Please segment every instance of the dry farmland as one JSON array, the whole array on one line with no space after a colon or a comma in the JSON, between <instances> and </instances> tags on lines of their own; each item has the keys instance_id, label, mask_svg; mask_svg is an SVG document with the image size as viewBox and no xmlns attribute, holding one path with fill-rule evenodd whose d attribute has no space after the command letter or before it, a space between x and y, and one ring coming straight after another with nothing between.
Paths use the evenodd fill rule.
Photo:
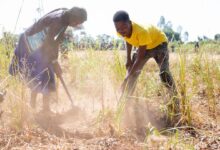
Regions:
<instances>
[{"instance_id":1,"label":"dry farmland","mask_svg":"<svg viewBox=\"0 0 220 150\"><path fill-rule=\"evenodd\" d=\"M19 76L13 77L8 74L8 67L12 54L8 57L0 48L0 91L6 90L5 100L0 105L1 112L0 125L0 149L70 149L81 150L88 149L101 150L108 149L115 150L168 149L178 150L193 149L220 149L220 63L219 46L215 47L203 45L197 53L193 52L192 47L183 46L178 48L176 52L170 54L170 68L175 80L181 102L181 113L182 111L181 125L173 128L166 128L165 120L163 119L166 112L166 103L169 99L167 93L166 88L162 85L158 74L159 70L154 60L149 60L145 66L138 80L134 96L128 100L123 102L119 101L120 93L120 87L126 72L125 65L125 51L114 50L106 51L100 51L91 49L85 50L71 51L64 57L60 55L59 60L63 69L63 76L69 90L74 100L75 107L72 108L69 100L60 81L57 80L57 89L54 100L51 103L52 112L48 113L41 112L42 101L41 96L38 97L36 110L31 108L29 103L30 97L30 92L26 85Z\"/></svg>"}]
</instances>

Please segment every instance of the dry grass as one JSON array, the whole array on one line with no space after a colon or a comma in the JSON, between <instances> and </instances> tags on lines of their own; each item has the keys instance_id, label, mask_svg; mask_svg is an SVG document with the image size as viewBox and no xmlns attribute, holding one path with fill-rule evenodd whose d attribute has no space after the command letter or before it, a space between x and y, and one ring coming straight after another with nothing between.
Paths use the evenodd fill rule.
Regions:
<instances>
[{"instance_id":1,"label":"dry grass","mask_svg":"<svg viewBox=\"0 0 220 150\"><path fill-rule=\"evenodd\" d=\"M38 106L35 112L29 105L29 92L24 83L20 82L17 78L10 77L7 72L9 62L8 58L0 55L1 59L0 89L7 89L5 100L0 106L4 112L0 124L0 132L1 136L0 143L0 147L4 149L111 149L198 149L215 149L220 148L220 131L219 122L220 106L219 102L220 96L220 56L203 52L199 53L183 52L180 50L176 53L170 54L170 67L176 82L182 104L183 117L182 119L184 123L181 127L175 128L175 132L171 129L165 128L163 117L165 110L165 102L169 100L166 90L161 84L158 73L158 69L155 62L151 60L148 62L139 78L136 90L134 97L124 104L125 107L117 107L120 93L119 88L125 74L124 61L125 51L95 51L91 50L70 52L67 59L60 59L63 68L64 78L78 108L72 109L67 96L59 80L57 86L58 90L57 92L58 102L51 103L53 113L45 114L40 111L42 103L40 96L37 102Z\"/></svg>"}]
</instances>

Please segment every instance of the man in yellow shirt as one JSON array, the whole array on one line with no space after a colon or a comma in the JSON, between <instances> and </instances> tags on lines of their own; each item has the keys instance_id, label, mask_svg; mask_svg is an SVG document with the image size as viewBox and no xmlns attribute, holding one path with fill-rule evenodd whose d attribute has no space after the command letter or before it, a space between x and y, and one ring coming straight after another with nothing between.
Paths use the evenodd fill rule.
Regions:
<instances>
[{"instance_id":1,"label":"man in yellow shirt","mask_svg":"<svg viewBox=\"0 0 220 150\"><path fill-rule=\"evenodd\" d=\"M119 36L123 38L126 42L127 56L127 60L126 64L127 74L122 85L123 94L125 90L128 95L130 95L133 93L137 79L142 69L145 64L150 58L154 58L160 69L160 77L162 81L172 94L173 98L177 96L177 92L175 84L172 76L169 69L169 63L168 42L166 35L156 27L151 25L145 28L131 21L127 12L123 11L117 11L113 17L113 21L117 32ZM175 112L179 112L179 99L175 98L174 104L176 105L171 104L174 106ZM137 47L137 52L133 55L131 60L131 51L133 47Z\"/></svg>"}]
</instances>

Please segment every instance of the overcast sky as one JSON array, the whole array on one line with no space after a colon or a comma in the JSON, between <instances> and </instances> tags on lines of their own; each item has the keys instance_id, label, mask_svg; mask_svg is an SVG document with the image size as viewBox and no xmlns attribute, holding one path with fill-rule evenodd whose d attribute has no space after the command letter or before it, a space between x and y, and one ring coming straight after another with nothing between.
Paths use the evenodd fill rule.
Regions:
<instances>
[{"instance_id":1,"label":"overcast sky","mask_svg":"<svg viewBox=\"0 0 220 150\"><path fill-rule=\"evenodd\" d=\"M117 10L126 10L129 14L132 20L143 25L148 24L153 24L157 25L159 20L160 16L164 16L166 21L171 21L173 25L173 28L176 32L179 25L183 28L182 32L188 31L189 35L189 40L193 41L198 39L196 37L205 35L213 39L215 34L220 32L220 0L0 0L1 3L0 8L0 29L2 33L2 28L7 31L15 33L19 33L23 31L23 29L29 27L34 21L34 19L38 18L42 15L54 9L60 7L65 7L70 8L74 6L84 7L88 13L88 20L84 24L87 33L92 35L103 34L107 34L111 35L116 36L114 26L112 21L112 17ZM44 9L41 15L36 11L39 6ZM16 23L21 5L22 7L19 19L16 27ZM24 2L22 6L22 1Z\"/></svg>"}]
</instances>

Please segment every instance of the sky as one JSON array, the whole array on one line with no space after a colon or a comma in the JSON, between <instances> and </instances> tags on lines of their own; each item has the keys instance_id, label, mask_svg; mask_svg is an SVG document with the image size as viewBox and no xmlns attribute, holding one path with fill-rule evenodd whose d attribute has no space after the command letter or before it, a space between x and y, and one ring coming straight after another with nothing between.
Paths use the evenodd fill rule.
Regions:
<instances>
[{"instance_id":1,"label":"sky","mask_svg":"<svg viewBox=\"0 0 220 150\"><path fill-rule=\"evenodd\" d=\"M115 12L119 10L124 10L128 12L132 21L143 25L152 24L157 25L158 22L161 16L165 16L165 21L171 21L174 29L176 32L178 26L182 26L182 33L186 31L189 33L189 41L196 41L198 36L202 36L204 35L209 38L213 39L215 34L220 33L220 0L0 0L0 32L5 31L9 31L18 34L22 32L26 28L32 25L35 19L37 19L44 14L52 10L57 8L62 7L70 8L74 6L82 7L86 9L88 14L88 20L84 23L85 31L93 36L100 34L106 34L117 37L112 18ZM44 9L41 13L37 12L37 8L39 8L39 6Z\"/></svg>"}]
</instances>

